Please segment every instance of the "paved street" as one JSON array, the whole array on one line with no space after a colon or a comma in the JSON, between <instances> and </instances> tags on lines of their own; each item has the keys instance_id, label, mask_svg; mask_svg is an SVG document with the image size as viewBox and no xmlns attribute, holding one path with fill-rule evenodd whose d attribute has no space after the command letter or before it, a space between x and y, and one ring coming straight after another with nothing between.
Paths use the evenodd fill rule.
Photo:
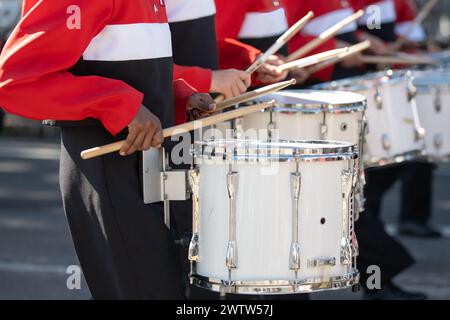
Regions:
<instances>
[{"instance_id":1,"label":"paved street","mask_svg":"<svg viewBox=\"0 0 450 320\"><path fill-rule=\"evenodd\" d=\"M59 148L58 141L20 138L0 138L0 299L89 299L89 292L85 283L81 284L81 290L68 290L66 286L66 267L78 264L70 238L69 232L61 206L58 182L58 170ZM434 299L450 299L450 166L439 168L435 183L435 214L433 220L445 229L446 238L437 240L422 240L402 238L402 242L412 251L417 260L417 264L397 279L399 284L412 289L425 291ZM399 203L397 198L398 190L397 185L389 194L385 202L383 216L388 223L389 230L395 233L395 221ZM360 294L352 294L347 291L316 294L312 298L347 299L358 299Z\"/></svg>"}]
</instances>

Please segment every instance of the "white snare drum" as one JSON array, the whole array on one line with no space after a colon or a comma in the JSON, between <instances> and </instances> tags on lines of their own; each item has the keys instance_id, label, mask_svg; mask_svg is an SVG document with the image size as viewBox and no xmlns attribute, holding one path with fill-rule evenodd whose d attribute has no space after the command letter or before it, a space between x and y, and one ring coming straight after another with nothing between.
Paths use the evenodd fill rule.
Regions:
<instances>
[{"instance_id":1,"label":"white snare drum","mask_svg":"<svg viewBox=\"0 0 450 320\"><path fill-rule=\"evenodd\" d=\"M415 92L410 72L391 71L379 72L360 77L351 78L319 85L314 88L347 90L360 93L367 97L368 107L366 112L367 122L367 131L365 136L364 157L365 165L369 167L390 164L416 158L422 155L424 148L424 130L421 125L414 96Z\"/></svg>"},{"instance_id":2,"label":"white snare drum","mask_svg":"<svg viewBox=\"0 0 450 320\"><path fill-rule=\"evenodd\" d=\"M358 250L356 238L353 229L353 191L358 178L357 146L347 143L317 141L307 142L296 142L280 141L267 143L245 140L215 140L196 143L194 155L197 169L189 171L193 195L194 208L193 219L193 236L189 251L189 258L192 263L191 281L198 286L219 292L249 294L274 294L307 292L348 287L357 284L359 276L355 263Z\"/></svg>"},{"instance_id":3,"label":"white snare drum","mask_svg":"<svg viewBox=\"0 0 450 320\"><path fill-rule=\"evenodd\" d=\"M425 138L426 144L426 154L429 159L433 161L450 161L450 72L435 73L437 72L430 70L428 71L419 71L414 74L415 78L414 83L417 88L417 100L418 110L422 124L424 125L426 132Z\"/></svg>"},{"instance_id":4,"label":"white snare drum","mask_svg":"<svg viewBox=\"0 0 450 320\"><path fill-rule=\"evenodd\" d=\"M259 99L255 102L276 100L276 106L269 110L244 116L236 127L244 132L254 129L266 129L268 134L275 138L295 140L322 140L343 141L358 145L361 139L363 116L366 106L366 98L361 95L349 92L300 90L291 90L269 95Z\"/></svg>"},{"instance_id":5,"label":"white snare drum","mask_svg":"<svg viewBox=\"0 0 450 320\"><path fill-rule=\"evenodd\" d=\"M276 100L276 107L261 112L248 115L235 121L235 126L238 138L252 137L251 130L257 130L256 138L264 140L266 137L293 140L325 140L349 142L358 146L361 153L364 129L364 115L367 104L365 96L358 94L344 91L302 90L288 90L265 96L256 100L258 102ZM357 212L363 212L365 200L363 193L364 183L364 176L361 176L356 196ZM362 161L359 166L362 170Z\"/></svg>"}]
</instances>

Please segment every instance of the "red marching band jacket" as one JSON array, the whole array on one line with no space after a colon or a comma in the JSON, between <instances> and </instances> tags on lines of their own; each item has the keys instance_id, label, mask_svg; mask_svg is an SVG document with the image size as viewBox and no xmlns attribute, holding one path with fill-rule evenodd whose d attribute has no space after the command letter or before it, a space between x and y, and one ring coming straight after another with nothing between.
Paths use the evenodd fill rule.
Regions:
<instances>
[{"instance_id":1,"label":"red marching band jacket","mask_svg":"<svg viewBox=\"0 0 450 320\"><path fill-rule=\"evenodd\" d=\"M188 21L192 21L203 18L207 16L214 15L216 11L214 0L165 0L168 19L169 23L176 23ZM200 92L208 92L210 91L212 76L212 70L207 68L203 68L195 66L185 66L174 64L174 79L181 78L188 82L193 87Z\"/></svg>"},{"instance_id":2,"label":"red marching band jacket","mask_svg":"<svg viewBox=\"0 0 450 320\"><path fill-rule=\"evenodd\" d=\"M68 121L80 121L84 119L98 119L110 133L115 135L128 126L142 103L161 119L163 127L174 123L173 97L173 87L179 109L185 110L187 100L195 91L178 78L173 86L170 34L163 1L134 0L133 5L129 5L129 0L62 0L54 1L24 0L23 17L7 42L0 58L0 104L6 111L25 117L38 120L50 119ZM76 26L76 15L80 16L81 25Z\"/></svg>"},{"instance_id":3,"label":"red marching band jacket","mask_svg":"<svg viewBox=\"0 0 450 320\"><path fill-rule=\"evenodd\" d=\"M408 36L408 40L417 42L421 42L426 40L426 35L423 26L419 25L414 25L414 21L416 17L417 13L417 8L415 3L411 0L395 0L395 7L397 18L395 29L397 36L405 36L409 31L412 27L412 32Z\"/></svg>"},{"instance_id":4,"label":"red marching band jacket","mask_svg":"<svg viewBox=\"0 0 450 320\"><path fill-rule=\"evenodd\" d=\"M243 43L240 39L251 39L256 40L277 37L286 31L288 27L284 10L279 1L265 0L242 0L238 1L216 0L217 13L216 22L216 27L218 42L220 68L225 69L234 68L244 70L254 62L257 56L262 53L260 49L264 50L267 48L257 48L251 45Z\"/></svg>"},{"instance_id":5,"label":"red marching band jacket","mask_svg":"<svg viewBox=\"0 0 450 320\"><path fill-rule=\"evenodd\" d=\"M321 1L295 0L282 0L286 7L287 15L290 27L303 17L311 10L314 14L314 18L309 22L305 26L289 43L289 52L292 53L312 40L316 38L323 32L355 12L348 1L336 0ZM311 77L323 81L330 81L335 67L332 66L322 70ZM331 50L336 48L336 40L333 38L324 43L320 46L309 53L308 55L319 53L324 51ZM341 30L339 34L354 32L358 29L355 22Z\"/></svg>"}]
</instances>

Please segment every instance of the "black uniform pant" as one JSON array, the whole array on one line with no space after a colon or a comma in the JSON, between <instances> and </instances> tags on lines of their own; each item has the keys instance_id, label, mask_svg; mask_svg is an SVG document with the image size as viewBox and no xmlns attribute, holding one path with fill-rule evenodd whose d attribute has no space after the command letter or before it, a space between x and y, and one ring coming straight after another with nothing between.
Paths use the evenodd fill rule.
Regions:
<instances>
[{"instance_id":1,"label":"black uniform pant","mask_svg":"<svg viewBox=\"0 0 450 320\"><path fill-rule=\"evenodd\" d=\"M383 284L388 282L406 268L413 264L414 260L407 250L395 239L385 232L383 223L379 219L379 214L381 207L383 195L395 181L399 178L402 171L400 166L391 166L366 170L366 175L367 183L365 187L366 207L366 211L360 215L359 219L355 225L355 229L359 244L360 250L360 254L358 258L358 268L361 274L361 282L364 286L369 275L366 271L368 267L374 265L379 267L381 271L381 283Z\"/></svg>"},{"instance_id":2,"label":"black uniform pant","mask_svg":"<svg viewBox=\"0 0 450 320\"><path fill-rule=\"evenodd\" d=\"M409 222L426 223L430 219L432 211L433 172L435 168L434 164L426 162L409 162L404 164L401 176L401 196L402 198L401 203L400 222Z\"/></svg>"},{"instance_id":3,"label":"black uniform pant","mask_svg":"<svg viewBox=\"0 0 450 320\"><path fill-rule=\"evenodd\" d=\"M113 142L124 138L124 134L114 139L102 127L66 127L61 130L62 140L60 180L63 202L76 251L85 277L94 299L182 299L181 268L173 238L164 224L162 204L144 205L142 198L140 163L140 155L136 154L126 157L122 157L116 153L89 160L82 160L79 153L84 149Z\"/></svg>"}]
</instances>

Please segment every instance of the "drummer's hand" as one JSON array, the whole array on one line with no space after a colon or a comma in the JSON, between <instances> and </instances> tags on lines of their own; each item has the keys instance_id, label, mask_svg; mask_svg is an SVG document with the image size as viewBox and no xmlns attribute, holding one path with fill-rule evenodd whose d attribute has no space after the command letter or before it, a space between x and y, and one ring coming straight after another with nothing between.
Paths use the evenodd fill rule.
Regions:
<instances>
[{"instance_id":1,"label":"drummer's hand","mask_svg":"<svg viewBox=\"0 0 450 320\"><path fill-rule=\"evenodd\" d=\"M142 104L132 122L128 126L129 133L120 150L120 155L125 156L130 155L137 151L149 150L151 147L160 148L164 140L160 120L144 106Z\"/></svg>"},{"instance_id":2,"label":"drummer's hand","mask_svg":"<svg viewBox=\"0 0 450 320\"><path fill-rule=\"evenodd\" d=\"M189 98L188 102L187 111L189 116L189 120L196 120L202 118L211 114L216 110L216 104L213 98L209 94L199 93L195 93Z\"/></svg>"},{"instance_id":3,"label":"drummer's hand","mask_svg":"<svg viewBox=\"0 0 450 320\"><path fill-rule=\"evenodd\" d=\"M308 78L309 78L310 74L310 72L306 69L302 68L298 68L298 69L291 70L289 74L290 78L294 78L296 80L296 84L300 85L301 84L305 83Z\"/></svg>"},{"instance_id":4,"label":"drummer's hand","mask_svg":"<svg viewBox=\"0 0 450 320\"><path fill-rule=\"evenodd\" d=\"M246 73L246 72L234 69L230 69L226 70L220 70L212 72L212 80L211 85L210 92L223 94L226 100L242 94L246 92L248 88L251 84L251 76Z\"/></svg>"},{"instance_id":5,"label":"drummer's hand","mask_svg":"<svg viewBox=\"0 0 450 320\"><path fill-rule=\"evenodd\" d=\"M368 40L371 42L370 47L368 50L372 52L373 54L378 55L382 55L382 56L391 54L392 52L391 48L387 45L379 38L368 33L364 32L363 31L360 35L360 39L363 41Z\"/></svg>"},{"instance_id":6,"label":"drummer's hand","mask_svg":"<svg viewBox=\"0 0 450 320\"><path fill-rule=\"evenodd\" d=\"M362 54L360 53L356 53L358 54L354 54L344 59L340 62L340 65L345 68L349 68L358 67L362 66L364 63L362 59Z\"/></svg>"},{"instance_id":7,"label":"drummer's hand","mask_svg":"<svg viewBox=\"0 0 450 320\"><path fill-rule=\"evenodd\" d=\"M272 55L256 72L258 80L263 83L273 83L281 81L287 78L288 72L284 71L280 72L277 67L284 64L285 60L281 57L276 55Z\"/></svg>"}]
</instances>

